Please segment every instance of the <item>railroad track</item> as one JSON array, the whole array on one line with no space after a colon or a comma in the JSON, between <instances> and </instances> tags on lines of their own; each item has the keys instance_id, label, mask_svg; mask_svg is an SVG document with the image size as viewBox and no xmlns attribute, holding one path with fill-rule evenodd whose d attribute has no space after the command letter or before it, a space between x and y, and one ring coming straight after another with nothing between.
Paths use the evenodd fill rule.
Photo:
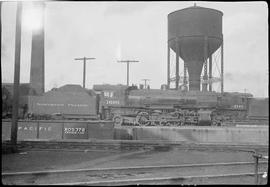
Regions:
<instances>
[{"instance_id":1,"label":"railroad track","mask_svg":"<svg viewBox=\"0 0 270 187\"><path fill-rule=\"evenodd\" d=\"M207 184L253 184L245 181L252 181L254 177L254 173L239 173L241 174L237 174L215 175L209 175L193 176L171 177L155 178L135 179L111 180L105 181L81 182L67 183L53 184L56 185L87 185L92 186L90 185L97 186L110 186L131 185L139 185L137 184L146 185L171 185L182 184L180 185L189 184L187 185L193 184L195 185L200 184L198 185ZM261 180L260 184L268 184L266 183L268 182L263 180ZM264 174L262 172L258 174L261 176ZM245 182L239 182L239 180L243 181Z\"/></svg>"},{"instance_id":2,"label":"railroad track","mask_svg":"<svg viewBox=\"0 0 270 187\"><path fill-rule=\"evenodd\" d=\"M29 172L2 173L2 180L3 184L12 185L10 184L23 185L47 184L58 185L115 185L138 184L212 184L237 184L250 184L254 183L254 162L231 162L229 163L210 163L196 164L174 165L152 166L123 167L113 168L94 168L88 169L66 170L35 171ZM268 161L259 162L259 172L260 176L264 171L267 171Z\"/></svg>"},{"instance_id":3,"label":"railroad track","mask_svg":"<svg viewBox=\"0 0 270 187\"><path fill-rule=\"evenodd\" d=\"M174 148L178 149L193 150L204 150L225 151L223 150L230 151L247 151L268 152L268 145L248 145L218 144L192 143L181 142L151 141L130 140L126 140L94 141L42 141L38 141L19 141L17 145L19 150L34 150L34 149L38 150L42 149L47 150L45 149L54 150L52 149L58 150L62 149L69 150L75 150L79 151L90 150L103 150L126 151L151 150L165 150ZM10 146L10 141L5 141L7 142L2 142L2 147L6 147Z\"/></svg>"}]
</instances>

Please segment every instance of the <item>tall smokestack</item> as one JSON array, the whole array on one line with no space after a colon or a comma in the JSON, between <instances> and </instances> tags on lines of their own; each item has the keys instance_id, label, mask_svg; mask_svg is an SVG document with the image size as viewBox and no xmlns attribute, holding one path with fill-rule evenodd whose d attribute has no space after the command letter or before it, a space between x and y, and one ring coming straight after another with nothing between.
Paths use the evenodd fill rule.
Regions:
<instances>
[{"instance_id":1,"label":"tall smokestack","mask_svg":"<svg viewBox=\"0 0 270 187\"><path fill-rule=\"evenodd\" d=\"M36 8L39 13L41 14L40 17L41 21L39 29L33 29L32 32L32 43L31 56L31 60L30 79L31 95L40 95L44 93L44 42L44 10L45 6L44 2L33 2L34 8Z\"/></svg>"}]
</instances>

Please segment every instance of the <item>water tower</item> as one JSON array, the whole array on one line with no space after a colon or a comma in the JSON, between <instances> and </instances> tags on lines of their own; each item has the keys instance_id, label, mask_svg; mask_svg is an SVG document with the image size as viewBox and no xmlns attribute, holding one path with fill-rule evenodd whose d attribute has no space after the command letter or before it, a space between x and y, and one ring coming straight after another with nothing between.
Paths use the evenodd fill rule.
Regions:
<instances>
[{"instance_id":1,"label":"water tower","mask_svg":"<svg viewBox=\"0 0 270 187\"><path fill-rule=\"evenodd\" d=\"M207 91L207 87L209 83L209 91L212 91L212 81L208 81L212 79L212 54L221 47L221 71L220 75L221 85L221 92L223 92L223 45L222 22L223 12L213 9L205 8L194 5L194 6L172 12L168 16L168 68L167 83L169 88L171 80L175 80L175 88L179 89L179 56L184 62L184 85L187 85L187 72L189 77L189 90L193 90L200 91L202 69L204 66L203 76L202 91ZM170 48L176 53L176 69L175 78L170 78ZM207 74L207 65L209 65L209 70Z\"/></svg>"}]
</instances>

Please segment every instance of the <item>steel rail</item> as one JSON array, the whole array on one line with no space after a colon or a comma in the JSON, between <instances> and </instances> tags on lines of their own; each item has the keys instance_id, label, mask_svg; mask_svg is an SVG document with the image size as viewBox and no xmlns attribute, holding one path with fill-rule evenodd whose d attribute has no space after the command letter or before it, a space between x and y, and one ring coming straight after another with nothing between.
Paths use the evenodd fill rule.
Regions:
<instances>
[{"instance_id":1,"label":"steel rail","mask_svg":"<svg viewBox=\"0 0 270 187\"><path fill-rule=\"evenodd\" d=\"M135 184L158 184L163 182L163 183L167 181L174 184L181 184L180 182L185 180L204 179L217 178L234 177L249 176L253 176L256 174L254 173L232 173L232 174L212 175L189 176L173 177L167 177L151 178L131 179L114 180L92 181L83 182L63 183L54 183L49 185L114 185ZM258 173L261 175L264 173L262 172ZM193 183L189 181L188 183L191 184ZM198 181L197 184L200 184ZM39 185L43 185L45 184L41 184Z\"/></svg>"}]
</instances>

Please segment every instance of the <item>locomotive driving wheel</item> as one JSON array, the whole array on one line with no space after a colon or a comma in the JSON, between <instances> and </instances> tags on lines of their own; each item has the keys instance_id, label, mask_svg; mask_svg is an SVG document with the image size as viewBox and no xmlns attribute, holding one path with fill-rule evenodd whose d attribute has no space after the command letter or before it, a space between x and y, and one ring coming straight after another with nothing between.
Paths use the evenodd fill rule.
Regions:
<instances>
[{"instance_id":1,"label":"locomotive driving wheel","mask_svg":"<svg viewBox=\"0 0 270 187\"><path fill-rule=\"evenodd\" d=\"M122 125L123 121L123 118L119 115L117 115L113 117L113 122L114 120L115 125Z\"/></svg>"},{"instance_id":2,"label":"locomotive driving wheel","mask_svg":"<svg viewBox=\"0 0 270 187\"><path fill-rule=\"evenodd\" d=\"M149 120L149 114L146 112L140 112L136 117L136 123L140 125L141 126L145 126L150 125L151 122Z\"/></svg>"},{"instance_id":3,"label":"locomotive driving wheel","mask_svg":"<svg viewBox=\"0 0 270 187\"><path fill-rule=\"evenodd\" d=\"M163 118L160 118L159 122L161 126L166 126L167 122L167 120L166 119L162 117Z\"/></svg>"}]
</instances>

